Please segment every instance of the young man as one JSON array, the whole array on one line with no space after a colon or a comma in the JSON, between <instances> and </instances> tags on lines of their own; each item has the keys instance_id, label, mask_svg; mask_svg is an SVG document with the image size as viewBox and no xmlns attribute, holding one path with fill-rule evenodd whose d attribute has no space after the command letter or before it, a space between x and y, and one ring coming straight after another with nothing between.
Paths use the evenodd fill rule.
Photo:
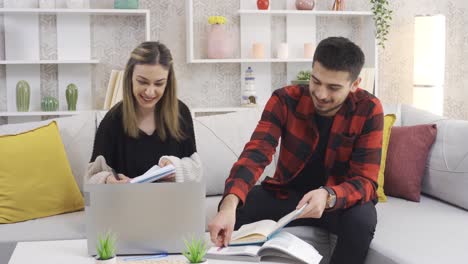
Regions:
<instances>
[{"instance_id":1,"label":"young man","mask_svg":"<svg viewBox=\"0 0 468 264\"><path fill-rule=\"evenodd\" d=\"M330 37L320 42L314 55L311 78L309 87L289 86L275 91L265 107L263 114L250 140L246 145L239 159L234 165L226 182L224 195L218 213L209 225L211 240L219 246L228 244L233 230L238 229L241 225L265 219L277 220L288 213L308 203L300 218L294 221L289 225L309 225L323 227L338 236L337 244L331 259L331 263L363 263L375 230L377 219L375 208L378 170L380 166L383 122L383 110L380 102L377 98L358 87L361 80L358 76L364 63L364 55L361 49L346 38L338 37ZM278 164L273 178L268 177L260 185L254 186L265 168L270 162L281 137L281 146Z\"/></svg>"}]
</instances>

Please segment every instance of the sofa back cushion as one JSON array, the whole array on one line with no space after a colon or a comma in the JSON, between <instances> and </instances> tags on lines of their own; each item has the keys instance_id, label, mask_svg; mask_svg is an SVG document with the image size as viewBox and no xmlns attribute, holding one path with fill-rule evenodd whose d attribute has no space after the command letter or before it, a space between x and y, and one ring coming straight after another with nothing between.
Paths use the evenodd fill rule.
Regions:
<instances>
[{"instance_id":1,"label":"sofa back cushion","mask_svg":"<svg viewBox=\"0 0 468 264\"><path fill-rule=\"evenodd\" d=\"M468 140L465 139L468 134L468 121L462 120L454 120L432 114L428 112L406 105L402 105L402 115L403 125L412 125L433 123L437 124L438 133L432 148L429 154L426 169L426 173L423 178L422 187L422 192L452 204L459 206L468 210L468 193L466 190L468 187Z\"/></svg>"},{"instance_id":2,"label":"sofa back cushion","mask_svg":"<svg viewBox=\"0 0 468 264\"><path fill-rule=\"evenodd\" d=\"M218 195L224 193L224 185L225 181L229 175L232 166L237 160L244 148L245 144L249 141L252 134L261 117L262 109L256 108L231 113L199 117L194 118L194 125L197 148L199 154L203 165L203 176L206 181L206 189L207 195ZM268 175L271 176L275 173L276 153L271 164L266 167L259 182Z\"/></svg>"},{"instance_id":3,"label":"sofa back cushion","mask_svg":"<svg viewBox=\"0 0 468 264\"><path fill-rule=\"evenodd\" d=\"M79 210L84 207L84 202L76 182L73 177L56 122L52 121L48 124L30 131L17 134L4 135L0 137L0 191L2 198L0 202L0 223L12 223Z\"/></svg>"},{"instance_id":4,"label":"sofa back cushion","mask_svg":"<svg viewBox=\"0 0 468 264\"><path fill-rule=\"evenodd\" d=\"M91 157L96 127L95 112L84 112L78 115L53 119L57 122L60 134L73 175L81 191L82 191L83 181L83 177L88 163ZM0 135L5 134L16 134L31 130L45 125L50 123L51 119L46 121L32 122L16 124L9 124L0 126Z\"/></svg>"}]
</instances>

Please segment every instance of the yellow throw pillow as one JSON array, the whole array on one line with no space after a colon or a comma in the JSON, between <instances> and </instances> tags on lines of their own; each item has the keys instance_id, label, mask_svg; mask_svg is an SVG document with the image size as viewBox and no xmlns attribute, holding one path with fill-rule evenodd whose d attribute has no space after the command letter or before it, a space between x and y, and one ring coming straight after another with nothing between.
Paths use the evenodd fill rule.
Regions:
<instances>
[{"instance_id":1,"label":"yellow throw pillow","mask_svg":"<svg viewBox=\"0 0 468 264\"><path fill-rule=\"evenodd\" d=\"M20 134L0 136L0 223L11 223L80 210L84 207L84 201L72 173L56 123L55 120L49 124Z\"/></svg>"},{"instance_id":2,"label":"yellow throw pillow","mask_svg":"<svg viewBox=\"0 0 468 264\"><path fill-rule=\"evenodd\" d=\"M378 188L377 193L379 202L383 202L387 201L387 198L384 192L384 174L388 147L391 131L391 129L397 117L393 114L388 114L384 116L383 138L382 147L381 162L378 177Z\"/></svg>"}]
</instances>

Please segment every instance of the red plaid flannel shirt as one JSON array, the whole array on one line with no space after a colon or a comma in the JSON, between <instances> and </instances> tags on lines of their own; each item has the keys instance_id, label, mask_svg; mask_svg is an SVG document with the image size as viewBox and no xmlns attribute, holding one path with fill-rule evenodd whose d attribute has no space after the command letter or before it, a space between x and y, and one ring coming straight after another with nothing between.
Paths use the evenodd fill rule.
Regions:
<instances>
[{"instance_id":1,"label":"red plaid flannel shirt","mask_svg":"<svg viewBox=\"0 0 468 264\"><path fill-rule=\"evenodd\" d=\"M302 170L316 148L319 138L318 128L313 120L315 109L307 87L289 86L275 91L266 105L261 118L250 140L246 145L241 155L231 170L230 174L225 183L224 196L231 194L238 196L243 204L248 193L258 180L266 166L271 162L280 138L281 142L279 158L274 177L268 177L261 183L264 187L275 192L277 197L281 199L287 199L288 195L286 185ZM377 179L380 166L381 156L383 121L383 109L379 99L362 89L358 89L355 93L350 93L334 118L325 155L325 168L327 179L327 185L335 191L337 198L335 209L351 207L357 203L363 203L376 199Z\"/></svg>"}]
</instances>

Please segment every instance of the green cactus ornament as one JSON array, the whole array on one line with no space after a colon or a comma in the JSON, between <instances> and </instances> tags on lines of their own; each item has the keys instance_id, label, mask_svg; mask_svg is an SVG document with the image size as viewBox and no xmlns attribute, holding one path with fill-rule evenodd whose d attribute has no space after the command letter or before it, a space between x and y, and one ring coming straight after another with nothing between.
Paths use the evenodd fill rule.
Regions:
<instances>
[{"instance_id":1,"label":"green cactus ornament","mask_svg":"<svg viewBox=\"0 0 468 264\"><path fill-rule=\"evenodd\" d=\"M76 108L78 96L78 90L76 85L72 83L68 85L66 91L66 99L68 107L68 111L76 111Z\"/></svg>"},{"instance_id":2,"label":"green cactus ornament","mask_svg":"<svg viewBox=\"0 0 468 264\"><path fill-rule=\"evenodd\" d=\"M21 80L17 83L16 88L16 101L17 111L20 112L27 112L29 111L30 99L30 87L27 81L23 80Z\"/></svg>"},{"instance_id":3,"label":"green cactus ornament","mask_svg":"<svg viewBox=\"0 0 468 264\"><path fill-rule=\"evenodd\" d=\"M45 97L44 97L41 102L41 107L42 111L57 111L58 109L59 103L57 99L53 97L49 96Z\"/></svg>"}]
</instances>

